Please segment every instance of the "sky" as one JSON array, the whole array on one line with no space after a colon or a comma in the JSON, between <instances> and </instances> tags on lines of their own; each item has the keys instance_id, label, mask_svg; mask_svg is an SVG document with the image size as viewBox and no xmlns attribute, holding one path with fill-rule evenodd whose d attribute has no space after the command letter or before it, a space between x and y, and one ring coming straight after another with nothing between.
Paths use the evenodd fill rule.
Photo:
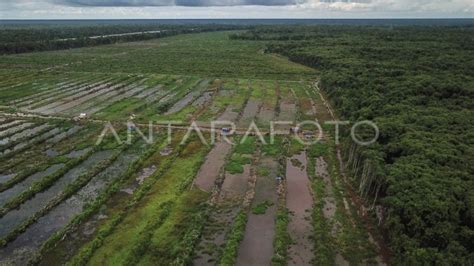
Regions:
<instances>
[{"instance_id":1,"label":"sky","mask_svg":"<svg viewBox=\"0 0 474 266\"><path fill-rule=\"evenodd\" d=\"M218 18L474 18L474 0L94 0L0 0L0 19L183 19Z\"/></svg>"}]
</instances>

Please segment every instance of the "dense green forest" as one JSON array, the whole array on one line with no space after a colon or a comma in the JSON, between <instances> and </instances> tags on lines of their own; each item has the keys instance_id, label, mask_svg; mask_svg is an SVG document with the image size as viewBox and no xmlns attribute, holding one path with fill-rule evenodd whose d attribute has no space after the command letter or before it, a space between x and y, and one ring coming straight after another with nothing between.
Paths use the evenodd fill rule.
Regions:
<instances>
[{"instance_id":1,"label":"dense green forest","mask_svg":"<svg viewBox=\"0 0 474 266\"><path fill-rule=\"evenodd\" d=\"M140 41L186 33L194 33L225 30L243 29L245 27L240 26L226 25L174 25L144 24L111 24L109 25L79 25L62 26L46 25L40 26L36 25L24 26L6 26L0 27L0 54L12 54L43 51L49 51L103 45L111 44L119 42L123 42ZM121 35L128 33L136 33L132 35Z\"/></svg>"},{"instance_id":2,"label":"dense green forest","mask_svg":"<svg viewBox=\"0 0 474 266\"><path fill-rule=\"evenodd\" d=\"M343 146L347 167L352 173L354 185L369 203L375 200L384 207L384 230L394 254L394 263L413 265L472 265L474 258L474 48L474 27L434 27L282 26L278 27L260 27L247 32L232 35L230 39L241 39L267 42L266 52L281 54L291 60L321 70L320 86L329 97L341 118L349 121L372 120L380 127L381 134L377 144L367 147L356 146L348 137Z\"/></svg>"}]
</instances>

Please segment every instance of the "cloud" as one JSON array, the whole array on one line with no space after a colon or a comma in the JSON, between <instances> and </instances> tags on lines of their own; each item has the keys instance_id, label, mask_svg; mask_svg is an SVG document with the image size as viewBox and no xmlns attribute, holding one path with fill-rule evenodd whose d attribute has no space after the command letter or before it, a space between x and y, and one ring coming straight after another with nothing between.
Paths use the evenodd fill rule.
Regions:
<instances>
[{"instance_id":1,"label":"cloud","mask_svg":"<svg viewBox=\"0 0 474 266\"><path fill-rule=\"evenodd\" d=\"M126 19L154 19L158 18L167 19L198 18L202 19L209 18L250 18L254 19L263 18L457 18L474 17L474 1L470 0L94 0L0 0L0 18L5 19Z\"/></svg>"},{"instance_id":2,"label":"cloud","mask_svg":"<svg viewBox=\"0 0 474 266\"><path fill-rule=\"evenodd\" d=\"M108 7L125 7L140 6L144 7L157 6L175 6L198 7L223 6L244 6L248 5L271 6L279 6L294 5L306 2L306 0L53 0L54 3L58 4L71 6Z\"/></svg>"}]
</instances>

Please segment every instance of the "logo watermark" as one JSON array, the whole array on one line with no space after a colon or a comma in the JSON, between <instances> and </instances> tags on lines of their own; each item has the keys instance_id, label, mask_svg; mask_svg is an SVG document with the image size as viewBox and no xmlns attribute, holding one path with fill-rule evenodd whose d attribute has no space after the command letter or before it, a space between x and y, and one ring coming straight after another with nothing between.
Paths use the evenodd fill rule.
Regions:
<instances>
[{"instance_id":1,"label":"logo watermark","mask_svg":"<svg viewBox=\"0 0 474 266\"><path fill-rule=\"evenodd\" d=\"M137 124L131 121L125 123L127 130L127 135L125 140L121 139L114 125L110 122L106 123L102 131L97 140L96 145L100 145L106 136L111 135L118 144L132 144L133 137L141 137L146 144L153 144L155 139L155 133L163 130L167 132L167 140L170 145L173 141L173 133L179 131L183 132L180 143L185 144L193 136L197 136L204 145L213 145L218 141L224 141L232 145L236 145L233 136L241 136L240 141L242 144L250 137L256 137L263 145L274 144L277 136L292 136L300 143L307 146L316 144L322 141L326 135L324 129L330 130L336 145L340 144L340 139L341 129L350 127L350 136L355 143L361 146L369 146L377 142L380 135L380 131L378 127L374 122L366 120L353 123L349 121L327 121L322 124L317 121L312 121L308 120L297 123L290 121L271 121L268 127L259 127L255 121L251 122L248 127L240 128L233 122L229 121L212 121L209 123L199 123L195 121L188 125L183 124L181 121L151 121L147 124ZM357 133L361 127L370 128L374 135L369 139L362 139ZM204 135L210 135L207 139Z\"/></svg>"}]
</instances>

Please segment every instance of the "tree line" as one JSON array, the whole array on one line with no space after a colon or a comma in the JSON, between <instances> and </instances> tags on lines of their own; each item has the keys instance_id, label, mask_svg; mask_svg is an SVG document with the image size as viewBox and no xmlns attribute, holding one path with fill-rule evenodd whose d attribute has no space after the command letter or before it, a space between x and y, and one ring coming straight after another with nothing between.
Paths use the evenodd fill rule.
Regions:
<instances>
[{"instance_id":1,"label":"tree line","mask_svg":"<svg viewBox=\"0 0 474 266\"><path fill-rule=\"evenodd\" d=\"M59 50L110 44L121 42L125 42L140 41L187 33L193 33L214 31L242 29L242 26L224 25L158 25L154 24L132 25L115 25L100 25L78 26L65 25L49 26L12 26L0 28L0 54L14 54L45 51ZM128 33L143 33L139 34L116 36L106 36L110 35L125 34Z\"/></svg>"},{"instance_id":2,"label":"tree line","mask_svg":"<svg viewBox=\"0 0 474 266\"><path fill-rule=\"evenodd\" d=\"M372 120L379 126L381 135L377 144L369 147L358 147L347 138L344 145L347 167L354 178L354 184L370 203L374 200L385 210L383 227L394 255L394 263L405 265L471 265L474 261L474 145L474 52L474 26L443 27L437 26L401 26L397 27L365 26L267 26L232 35L230 39L241 39L265 42L267 53L279 53L293 61L321 70L321 87L328 95L342 118L351 121Z\"/></svg>"}]
</instances>

